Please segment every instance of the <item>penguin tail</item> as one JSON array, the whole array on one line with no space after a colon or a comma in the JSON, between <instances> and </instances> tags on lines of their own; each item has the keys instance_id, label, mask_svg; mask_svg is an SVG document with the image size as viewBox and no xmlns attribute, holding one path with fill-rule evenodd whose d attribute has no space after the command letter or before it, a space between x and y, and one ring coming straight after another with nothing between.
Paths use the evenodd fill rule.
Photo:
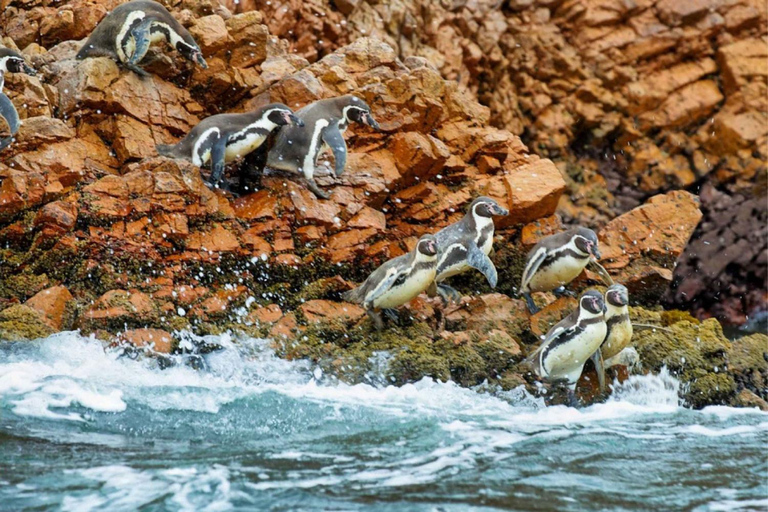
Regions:
<instances>
[{"instance_id":1,"label":"penguin tail","mask_svg":"<svg viewBox=\"0 0 768 512\"><path fill-rule=\"evenodd\" d=\"M156 147L157 153L161 156L169 157L174 158L175 156L175 145L158 144Z\"/></svg>"},{"instance_id":2,"label":"penguin tail","mask_svg":"<svg viewBox=\"0 0 768 512\"><path fill-rule=\"evenodd\" d=\"M363 287L357 287L353 289L342 293L342 298L347 302L361 304L364 298L361 289Z\"/></svg>"}]
</instances>

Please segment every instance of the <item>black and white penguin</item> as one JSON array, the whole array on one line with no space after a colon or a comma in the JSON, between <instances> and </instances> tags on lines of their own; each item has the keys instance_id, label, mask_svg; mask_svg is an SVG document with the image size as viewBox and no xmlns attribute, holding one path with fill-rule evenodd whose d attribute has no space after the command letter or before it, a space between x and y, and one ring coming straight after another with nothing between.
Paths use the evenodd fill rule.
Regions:
<instances>
[{"instance_id":1,"label":"black and white penguin","mask_svg":"<svg viewBox=\"0 0 768 512\"><path fill-rule=\"evenodd\" d=\"M439 252L436 278L429 290L430 297L438 294L446 302L459 300L460 294L453 288L443 283L445 279L473 268L479 271L484 275L491 286L495 288L498 278L496 269L489 256L492 252L494 232L493 216L507 216L510 212L491 198L482 196L472 202L465 216L459 221L441 230L435 235Z\"/></svg>"},{"instance_id":2,"label":"black and white penguin","mask_svg":"<svg viewBox=\"0 0 768 512\"><path fill-rule=\"evenodd\" d=\"M21 123L19 119L17 110L9 98L2 92L4 84L4 75L6 72L15 73L25 73L29 75L35 75L36 71L30 66L26 62L22 56L17 52L8 48L0 48L0 114L5 120L8 126L10 134L8 137L0 138L0 151L12 143Z\"/></svg>"},{"instance_id":3,"label":"black and white penguin","mask_svg":"<svg viewBox=\"0 0 768 512\"><path fill-rule=\"evenodd\" d=\"M436 238L432 235L424 235L419 240L414 250L409 253L390 260L379 267L360 286L343 294L344 300L363 305L378 330L382 329L384 324L380 313L382 309L387 316L396 321L397 315L394 309L410 301L424 291L434 280L436 274L438 249Z\"/></svg>"},{"instance_id":4,"label":"black and white penguin","mask_svg":"<svg viewBox=\"0 0 768 512\"><path fill-rule=\"evenodd\" d=\"M370 107L363 100L351 95L317 101L297 111L296 115L304 122L303 126L281 130L274 145L268 154L266 166L272 169L296 173L302 173L307 182L307 187L318 197L326 199L330 196L320 189L313 178L318 158L326 149L330 149L334 155L336 176L341 175L346 165L347 149L343 134L351 122L363 123L379 131L379 126L372 116Z\"/></svg>"},{"instance_id":5,"label":"black and white penguin","mask_svg":"<svg viewBox=\"0 0 768 512\"><path fill-rule=\"evenodd\" d=\"M137 65L145 56L151 44L165 40L187 59L207 69L207 65L200 48L186 29L160 3L150 0L132 0L117 7L112 11L98 24L76 56L80 60L90 57L106 56L111 58L142 77L150 75Z\"/></svg>"},{"instance_id":6,"label":"black and white penguin","mask_svg":"<svg viewBox=\"0 0 768 512\"><path fill-rule=\"evenodd\" d=\"M614 284L607 289L604 298L606 309L605 317L607 328L606 337L601 345L599 357L594 357L595 368L598 378L599 387L602 392L605 388L605 371L609 366L604 362L615 357L629 345L633 334L633 326L629 316L628 305L629 300L627 288L620 284Z\"/></svg>"},{"instance_id":7,"label":"black and white penguin","mask_svg":"<svg viewBox=\"0 0 768 512\"><path fill-rule=\"evenodd\" d=\"M258 148L276 128L288 125L298 125L302 123L286 105L274 103L248 113L228 114L220 114L208 117L195 126L181 141L174 145L157 145L158 154L164 156L189 160L200 168L207 162L212 171L209 185L217 187L222 177L226 164L244 156Z\"/></svg>"},{"instance_id":8,"label":"black and white penguin","mask_svg":"<svg viewBox=\"0 0 768 512\"><path fill-rule=\"evenodd\" d=\"M565 286L575 279L590 262L591 258L600 259L597 235L590 229L579 227L544 238L529 252L521 283L520 292L526 300L530 312L535 314L538 310L530 294L534 292L552 291Z\"/></svg>"},{"instance_id":9,"label":"black and white penguin","mask_svg":"<svg viewBox=\"0 0 768 512\"><path fill-rule=\"evenodd\" d=\"M602 294L596 291L587 291L580 298L578 308L552 328L547 334L544 341L529 358L538 376L549 381L565 381L571 391L574 391L587 359L594 358L606 336L607 328L604 314L605 308Z\"/></svg>"}]
</instances>

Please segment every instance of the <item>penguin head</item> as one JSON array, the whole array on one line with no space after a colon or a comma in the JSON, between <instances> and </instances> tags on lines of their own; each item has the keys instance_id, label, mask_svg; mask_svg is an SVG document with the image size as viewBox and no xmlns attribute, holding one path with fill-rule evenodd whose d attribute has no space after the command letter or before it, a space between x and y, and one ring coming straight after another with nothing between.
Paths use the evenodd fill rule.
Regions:
<instances>
[{"instance_id":1,"label":"penguin head","mask_svg":"<svg viewBox=\"0 0 768 512\"><path fill-rule=\"evenodd\" d=\"M575 246L580 251L586 256L592 255L599 260L601 256L598 247L598 239L596 233L590 229L581 227L574 230L572 239Z\"/></svg>"},{"instance_id":2,"label":"penguin head","mask_svg":"<svg viewBox=\"0 0 768 512\"><path fill-rule=\"evenodd\" d=\"M475 215L482 217L490 218L494 216L505 216L509 214L508 210L502 207L494 200L485 196L481 196L474 200L470 205L469 212Z\"/></svg>"},{"instance_id":3,"label":"penguin head","mask_svg":"<svg viewBox=\"0 0 768 512\"><path fill-rule=\"evenodd\" d=\"M304 126L304 122L294 114L290 108L283 104L277 103L273 103L262 108L262 117L265 117L277 126L292 125L301 127Z\"/></svg>"},{"instance_id":4,"label":"penguin head","mask_svg":"<svg viewBox=\"0 0 768 512\"><path fill-rule=\"evenodd\" d=\"M187 59L199 65L204 69L209 68L204 58L200 49L197 45L182 40L177 42L176 46L176 50L180 53Z\"/></svg>"},{"instance_id":5,"label":"penguin head","mask_svg":"<svg viewBox=\"0 0 768 512\"><path fill-rule=\"evenodd\" d=\"M605 294L605 299L606 303L613 306L620 307L627 306L629 301L628 296L628 292L627 288L623 285L619 284L614 284L608 288Z\"/></svg>"},{"instance_id":6,"label":"penguin head","mask_svg":"<svg viewBox=\"0 0 768 512\"><path fill-rule=\"evenodd\" d=\"M580 308L588 312L593 315L599 315L605 313L605 305L602 294L599 292L591 289L583 294L580 299Z\"/></svg>"},{"instance_id":7,"label":"penguin head","mask_svg":"<svg viewBox=\"0 0 768 512\"><path fill-rule=\"evenodd\" d=\"M36 75L36 70L27 64L22 55L15 51L8 48L0 48L0 72L21 73L25 73L29 75Z\"/></svg>"},{"instance_id":8,"label":"penguin head","mask_svg":"<svg viewBox=\"0 0 768 512\"><path fill-rule=\"evenodd\" d=\"M423 235L419 240L416 247L417 255L417 259L428 260L435 259L438 251L437 240L433 235Z\"/></svg>"},{"instance_id":9,"label":"penguin head","mask_svg":"<svg viewBox=\"0 0 768 512\"><path fill-rule=\"evenodd\" d=\"M376 131L380 131L380 126L372 116L370 107L362 100L355 96L350 95L339 98L339 99L343 105L342 109L344 118L348 122L354 122L364 124L370 126Z\"/></svg>"}]
</instances>

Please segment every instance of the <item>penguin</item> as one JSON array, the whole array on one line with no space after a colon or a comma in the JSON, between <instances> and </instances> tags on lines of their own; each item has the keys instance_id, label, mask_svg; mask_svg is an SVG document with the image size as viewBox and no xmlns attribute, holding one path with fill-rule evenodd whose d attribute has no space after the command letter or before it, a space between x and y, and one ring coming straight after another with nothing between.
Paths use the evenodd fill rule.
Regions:
<instances>
[{"instance_id":1,"label":"penguin","mask_svg":"<svg viewBox=\"0 0 768 512\"><path fill-rule=\"evenodd\" d=\"M160 3L150 0L133 0L115 7L96 27L76 56L79 61L90 57L105 56L111 58L125 67L143 77L150 75L137 64L145 57L150 45L164 40L186 58L206 69L207 65L199 47L187 30Z\"/></svg>"},{"instance_id":2,"label":"penguin","mask_svg":"<svg viewBox=\"0 0 768 512\"><path fill-rule=\"evenodd\" d=\"M436 279L427 291L430 296L439 295L447 303L452 299L458 302L460 295L454 288L442 283L445 279L464 272L472 268L479 270L494 289L498 280L497 270L489 257L492 251L494 232L493 216L507 216L510 212L491 198L483 196L474 200L470 205L465 216L459 221L441 230L435 235L439 252Z\"/></svg>"},{"instance_id":3,"label":"penguin","mask_svg":"<svg viewBox=\"0 0 768 512\"><path fill-rule=\"evenodd\" d=\"M601 392L605 389L605 372L606 366L605 361L610 359L622 352L629 344L633 333L633 326L629 316L628 305L628 291L626 287L620 284L614 284L605 292L604 301L606 308L605 318L607 327L606 336L601 345L599 352L594 358L595 368L598 378L599 388Z\"/></svg>"},{"instance_id":4,"label":"penguin","mask_svg":"<svg viewBox=\"0 0 768 512\"><path fill-rule=\"evenodd\" d=\"M18 112L8 96L2 92L4 84L4 75L6 72L15 73L25 73L29 75L36 75L35 69L28 65L21 54L8 48L0 48L0 116L4 118L8 126L10 132L10 136L4 138L0 138L0 152L12 143L21 123L18 116Z\"/></svg>"},{"instance_id":5,"label":"penguin","mask_svg":"<svg viewBox=\"0 0 768 512\"><path fill-rule=\"evenodd\" d=\"M546 237L542 240L529 252L523 274L520 292L525 299L529 310L533 315L538 310L530 294L534 292L540 292L561 289L575 279L590 262L592 258L599 259L598 240L595 232L590 229L580 227Z\"/></svg>"},{"instance_id":6,"label":"penguin","mask_svg":"<svg viewBox=\"0 0 768 512\"><path fill-rule=\"evenodd\" d=\"M302 173L307 182L307 188L320 198L327 199L331 196L319 188L314 179L314 173L319 155L328 148L332 151L335 159L335 173L337 177L343 173L346 163L347 149L343 134L351 122L366 124L376 130L380 130L379 124L373 118L370 107L363 101L355 96L346 95L339 97L317 101L297 111L296 115L303 121L305 125L291 127L280 132L274 145L268 153L266 167L273 169L296 173Z\"/></svg>"},{"instance_id":7,"label":"penguin","mask_svg":"<svg viewBox=\"0 0 768 512\"><path fill-rule=\"evenodd\" d=\"M363 305L378 330L382 330L384 323L380 313L381 309L392 321L397 321L397 314L394 309L410 301L424 291L434 280L436 273L438 248L436 238L432 235L424 235L419 240L414 250L409 253L393 259L383 264L368 277L363 284L352 290L346 292L342 295L345 301Z\"/></svg>"},{"instance_id":8,"label":"penguin","mask_svg":"<svg viewBox=\"0 0 768 512\"><path fill-rule=\"evenodd\" d=\"M273 103L248 113L230 114L220 114L208 117L195 126L181 141L174 145L156 145L157 153L163 156L189 160L200 168L207 162L212 171L209 183L212 187L217 187L222 178L225 164L244 156L261 146L272 131L279 127L289 125L301 125L302 121L284 104Z\"/></svg>"},{"instance_id":9,"label":"penguin","mask_svg":"<svg viewBox=\"0 0 768 512\"><path fill-rule=\"evenodd\" d=\"M573 392L580 377L586 360L593 357L595 353L599 353L600 347L606 336L607 328L603 295L593 289L584 293L579 300L579 307L552 328L547 334L544 341L528 359L533 363L535 373L541 378L551 381L565 381L570 391Z\"/></svg>"}]
</instances>

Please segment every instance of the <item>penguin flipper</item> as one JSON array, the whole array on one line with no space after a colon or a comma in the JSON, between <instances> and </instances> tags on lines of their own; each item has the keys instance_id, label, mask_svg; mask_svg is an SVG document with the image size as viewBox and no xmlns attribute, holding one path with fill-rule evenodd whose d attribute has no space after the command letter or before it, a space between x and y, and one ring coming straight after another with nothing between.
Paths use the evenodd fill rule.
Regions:
<instances>
[{"instance_id":1,"label":"penguin flipper","mask_svg":"<svg viewBox=\"0 0 768 512\"><path fill-rule=\"evenodd\" d=\"M20 122L16 108L6 94L0 93L0 115L5 119L10 131L11 135L15 135L19 128Z\"/></svg>"},{"instance_id":2,"label":"penguin flipper","mask_svg":"<svg viewBox=\"0 0 768 512\"><path fill-rule=\"evenodd\" d=\"M225 154L226 150L227 136L223 134L220 134L219 138L214 142L211 151L210 158L211 174L210 183L212 187L217 187L222 178L225 167Z\"/></svg>"},{"instance_id":3,"label":"penguin flipper","mask_svg":"<svg viewBox=\"0 0 768 512\"><path fill-rule=\"evenodd\" d=\"M151 41L149 36L151 27L154 20L149 17L140 23L130 31L135 43L135 48L133 53L127 63L134 66L144 58L149 48Z\"/></svg>"},{"instance_id":4,"label":"penguin flipper","mask_svg":"<svg viewBox=\"0 0 768 512\"><path fill-rule=\"evenodd\" d=\"M471 267L476 269L484 275L492 288L496 287L498 280L498 274L494 264L490 259L475 243L470 245L467 257L467 262Z\"/></svg>"},{"instance_id":5,"label":"penguin flipper","mask_svg":"<svg viewBox=\"0 0 768 512\"><path fill-rule=\"evenodd\" d=\"M615 283L612 278L608 272L601 264L591 258L588 265L592 267L595 271L608 286L613 286Z\"/></svg>"},{"instance_id":6,"label":"penguin flipper","mask_svg":"<svg viewBox=\"0 0 768 512\"><path fill-rule=\"evenodd\" d=\"M598 379L599 391L602 393L605 389L605 367L601 349L598 349L591 357L594 364Z\"/></svg>"},{"instance_id":7,"label":"penguin flipper","mask_svg":"<svg viewBox=\"0 0 768 512\"><path fill-rule=\"evenodd\" d=\"M333 153L335 161L335 174L337 177L342 174L346 166L347 150L346 143L341 132L336 127L329 127L324 130L322 136L323 140L331 149Z\"/></svg>"},{"instance_id":8,"label":"penguin flipper","mask_svg":"<svg viewBox=\"0 0 768 512\"><path fill-rule=\"evenodd\" d=\"M366 304L370 304L390 289L397 280L397 279L406 274L401 270L392 269L382 280L377 286L366 295L365 300Z\"/></svg>"},{"instance_id":9,"label":"penguin flipper","mask_svg":"<svg viewBox=\"0 0 768 512\"><path fill-rule=\"evenodd\" d=\"M547 252L546 248L542 247L537 250L533 256L529 258L523 273L520 291L525 291L532 278L536 273L546 258Z\"/></svg>"}]
</instances>

